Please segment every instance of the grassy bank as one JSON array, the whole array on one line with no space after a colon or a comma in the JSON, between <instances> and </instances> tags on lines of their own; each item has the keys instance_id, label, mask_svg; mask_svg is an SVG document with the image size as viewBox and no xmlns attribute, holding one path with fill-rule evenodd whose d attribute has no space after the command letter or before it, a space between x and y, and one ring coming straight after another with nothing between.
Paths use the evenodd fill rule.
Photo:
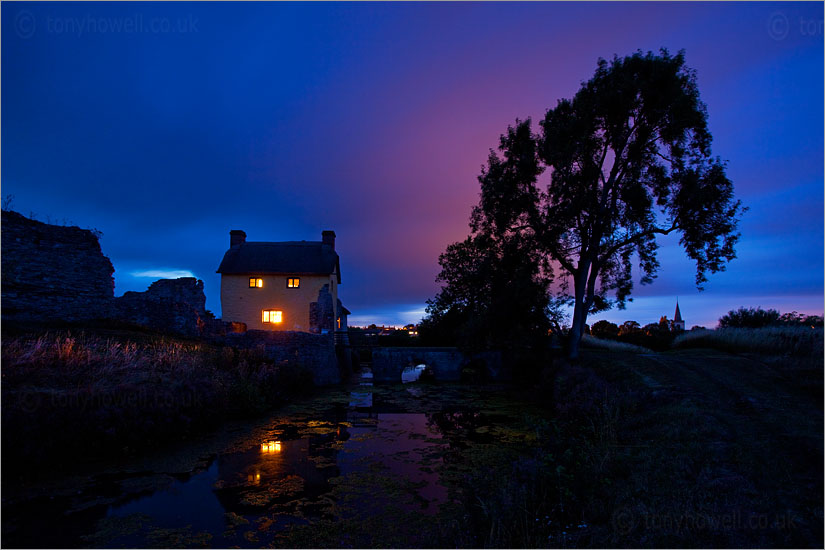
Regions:
<instances>
[{"instance_id":1,"label":"grassy bank","mask_svg":"<svg viewBox=\"0 0 825 550\"><path fill-rule=\"evenodd\" d=\"M791 383L795 384L798 390L820 400L823 394L823 329L804 326L774 326L759 328L724 328L713 330L700 330L687 332L676 338L673 345L674 349L712 349L737 354L770 366L780 372Z\"/></svg>"},{"instance_id":2,"label":"grassy bank","mask_svg":"<svg viewBox=\"0 0 825 550\"><path fill-rule=\"evenodd\" d=\"M470 546L503 547L821 547L823 528L823 449L822 396L804 390L793 373L748 357L707 350L689 350L643 355L612 350L584 350L580 365L560 363L546 420L533 419L535 444L527 456L492 462L465 475L467 531L480 534ZM820 361L819 385L821 389L822 365Z\"/></svg>"},{"instance_id":3,"label":"grassy bank","mask_svg":"<svg viewBox=\"0 0 825 550\"><path fill-rule=\"evenodd\" d=\"M79 461L94 458L137 454L172 440L179 440L211 428L224 420L257 415L312 387L311 374L297 364L275 364L266 358L261 350L243 350L143 333L120 332L114 333L58 331L54 332L3 337L2 346L2 432L4 465L14 465L14 471L32 469L44 464L69 469Z\"/></svg>"}]
</instances>

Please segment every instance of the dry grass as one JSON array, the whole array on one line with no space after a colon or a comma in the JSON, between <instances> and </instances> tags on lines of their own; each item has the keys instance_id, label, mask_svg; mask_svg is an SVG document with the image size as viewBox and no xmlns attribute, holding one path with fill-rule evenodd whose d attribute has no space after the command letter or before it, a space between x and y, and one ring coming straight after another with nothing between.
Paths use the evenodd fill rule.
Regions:
<instances>
[{"instance_id":1,"label":"dry grass","mask_svg":"<svg viewBox=\"0 0 825 550\"><path fill-rule=\"evenodd\" d=\"M725 328L713 330L699 330L687 332L677 337L673 344L673 348L708 348L737 353L759 353L769 355L786 355L797 357L816 359L821 363L823 354L823 329L806 327L765 327L763 328Z\"/></svg>"},{"instance_id":2,"label":"dry grass","mask_svg":"<svg viewBox=\"0 0 825 550\"><path fill-rule=\"evenodd\" d=\"M584 348L605 350L615 352L646 353L651 353L651 350L647 348L623 342L612 340L601 339L585 333L582 337L581 346Z\"/></svg>"},{"instance_id":3,"label":"dry grass","mask_svg":"<svg viewBox=\"0 0 825 550\"><path fill-rule=\"evenodd\" d=\"M197 342L134 334L107 337L86 333L55 332L39 335L27 335L4 338L2 344L2 428L5 459L25 466L34 466L50 456L43 444L60 449L60 459L67 464L82 457L112 454L131 454L137 450L204 431L224 420L258 414L312 387L311 373L298 364L276 364L265 356L262 350L239 350Z\"/></svg>"},{"instance_id":4,"label":"dry grass","mask_svg":"<svg viewBox=\"0 0 825 550\"><path fill-rule=\"evenodd\" d=\"M169 340L161 338L144 342L122 341L110 338L105 339L85 334L73 335L69 333L49 333L41 336L4 339L2 347L2 358L4 374L8 381L20 380L29 384L49 382L72 381L75 385L79 383L92 383L110 385L126 379L145 376L149 374L170 373L187 376L204 369L211 369L216 366L212 360L216 353L202 344Z\"/></svg>"}]
</instances>

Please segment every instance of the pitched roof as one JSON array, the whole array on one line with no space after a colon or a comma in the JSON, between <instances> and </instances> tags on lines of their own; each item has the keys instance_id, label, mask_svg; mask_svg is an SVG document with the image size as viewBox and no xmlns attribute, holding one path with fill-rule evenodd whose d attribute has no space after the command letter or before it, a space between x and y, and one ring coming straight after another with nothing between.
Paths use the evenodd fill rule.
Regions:
<instances>
[{"instance_id":1,"label":"pitched roof","mask_svg":"<svg viewBox=\"0 0 825 550\"><path fill-rule=\"evenodd\" d=\"M314 274L327 275L337 272L338 284L341 280L339 258L332 246L320 242L304 241L294 241L290 242L245 242L228 250L216 272L223 274Z\"/></svg>"},{"instance_id":2,"label":"pitched roof","mask_svg":"<svg viewBox=\"0 0 825 550\"><path fill-rule=\"evenodd\" d=\"M679 310L678 299L677 301L676 308L674 317L674 321L677 322L682 322L683 320L681 316L680 309Z\"/></svg>"}]
</instances>

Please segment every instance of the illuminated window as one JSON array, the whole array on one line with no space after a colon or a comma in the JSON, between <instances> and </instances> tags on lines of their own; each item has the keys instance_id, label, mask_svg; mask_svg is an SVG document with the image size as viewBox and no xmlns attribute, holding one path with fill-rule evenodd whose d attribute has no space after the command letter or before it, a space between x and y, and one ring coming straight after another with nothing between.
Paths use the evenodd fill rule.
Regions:
<instances>
[{"instance_id":1,"label":"illuminated window","mask_svg":"<svg viewBox=\"0 0 825 550\"><path fill-rule=\"evenodd\" d=\"M263 323L281 323L283 315L281 310L263 310L262 315L262 319Z\"/></svg>"},{"instance_id":2,"label":"illuminated window","mask_svg":"<svg viewBox=\"0 0 825 550\"><path fill-rule=\"evenodd\" d=\"M249 287L252 288L262 288L263 284L263 280L260 278L250 278L249 281Z\"/></svg>"},{"instance_id":3,"label":"illuminated window","mask_svg":"<svg viewBox=\"0 0 825 550\"><path fill-rule=\"evenodd\" d=\"M299 288L300 283L300 279L298 278L288 278L287 281L287 288Z\"/></svg>"}]
</instances>

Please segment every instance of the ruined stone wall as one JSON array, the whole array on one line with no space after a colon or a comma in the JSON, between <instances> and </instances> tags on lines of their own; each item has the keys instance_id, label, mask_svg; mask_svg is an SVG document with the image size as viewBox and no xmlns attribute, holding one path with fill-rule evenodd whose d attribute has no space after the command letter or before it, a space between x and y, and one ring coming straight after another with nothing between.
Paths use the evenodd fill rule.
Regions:
<instances>
[{"instance_id":1,"label":"ruined stone wall","mask_svg":"<svg viewBox=\"0 0 825 550\"><path fill-rule=\"evenodd\" d=\"M7 321L52 321L57 320L78 321L111 317L114 291L113 267L109 259L103 255L97 236L91 231L78 228L52 225L29 219L16 212L2 211L2 320Z\"/></svg>"},{"instance_id":2,"label":"ruined stone wall","mask_svg":"<svg viewBox=\"0 0 825 550\"><path fill-rule=\"evenodd\" d=\"M267 356L278 362L287 361L306 366L312 372L314 385L327 385L336 384L342 381L332 334L315 334L303 332L271 331L250 330L242 334L227 334L225 342L230 345L242 348L253 348L263 347Z\"/></svg>"},{"instance_id":3,"label":"ruined stone wall","mask_svg":"<svg viewBox=\"0 0 825 550\"><path fill-rule=\"evenodd\" d=\"M161 331L172 332L186 336L195 337L200 336L206 327L204 285L202 281L192 277L186 277L175 279L162 279L152 283L145 292L127 292L122 296L115 299L115 316L120 319Z\"/></svg>"},{"instance_id":4,"label":"ruined stone wall","mask_svg":"<svg viewBox=\"0 0 825 550\"><path fill-rule=\"evenodd\" d=\"M191 336L201 335L205 325L205 296L202 282L194 278L156 280L146 292L128 292L120 298L114 298L114 269L109 259L103 255L97 236L91 231L78 228L53 225L29 219L15 212L2 211L2 321L50 322L59 321L73 322L100 319L117 319L159 330Z\"/></svg>"}]
</instances>

